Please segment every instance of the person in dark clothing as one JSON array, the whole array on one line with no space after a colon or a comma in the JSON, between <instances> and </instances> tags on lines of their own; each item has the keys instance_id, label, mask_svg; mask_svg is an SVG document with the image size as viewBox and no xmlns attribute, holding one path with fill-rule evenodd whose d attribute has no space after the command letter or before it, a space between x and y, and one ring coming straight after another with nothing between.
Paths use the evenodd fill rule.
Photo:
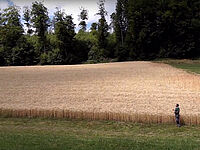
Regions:
<instances>
[{"instance_id":1,"label":"person in dark clothing","mask_svg":"<svg viewBox=\"0 0 200 150\"><path fill-rule=\"evenodd\" d=\"M177 126L180 127L181 126L180 123L180 111L179 104L176 104L176 107L174 111L176 122Z\"/></svg>"}]
</instances>

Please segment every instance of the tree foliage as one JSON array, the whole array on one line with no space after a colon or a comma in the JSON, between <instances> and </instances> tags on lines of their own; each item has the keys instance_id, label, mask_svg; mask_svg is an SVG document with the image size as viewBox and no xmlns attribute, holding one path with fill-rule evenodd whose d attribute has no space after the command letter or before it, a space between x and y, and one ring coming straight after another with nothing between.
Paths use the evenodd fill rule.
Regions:
<instances>
[{"instance_id":1,"label":"tree foliage","mask_svg":"<svg viewBox=\"0 0 200 150\"><path fill-rule=\"evenodd\" d=\"M1 15L2 16L0 30L0 47L1 63L5 64L6 65L16 65L21 64L16 60L18 59L18 55L19 53L23 53L19 47L23 34L23 29L20 21L19 8L18 8L15 6L11 6L8 8L4 9Z\"/></svg>"},{"instance_id":2,"label":"tree foliage","mask_svg":"<svg viewBox=\"0 0 200 150\"><path fill-rule=\"evenodd\" d=\"M34 29L35 27L35 32L39 38L39 40L38 42L40 46L39 45L38 49L39 47L38 52L40 56L42 53L47 53L48 49L48 46L46 37L48 28L50 24L50 22L47 9L44 5L43 3L35 1L36 2L33 2L31 11L32 19L31 17L31 21L33 24Z\"/></svg>"},{"instance_id":3,"label":"tree foliage","mask_svg":"<svg viewBox=\"0 0 200 150\"><path fill-rule=\"evenodd\" d=\"M24 25L25 24L27 28L27 34L29 34L29 35L33 33L33 29L32 31L31 26L32 28L31 23L31 9L30 11L29 7L25 6L24 9L24 13L23 11L24 15L23 13L23 20L25 21Z\"/></svg>"},{"instance_id":4,"label":"tree foliage","mask_svg":"<svg viewBox=\"0 0 200 150\"><path fill-rule=\"evenodd\" d=\"M98 27L98 24L95 22L91 24L91 26L90 30L92 31L96 31Z\"/></svg>"},{"instance_id":5,"label":"tree foliage","mask_svg":"<svg viewBox=\"0 0 200 150\"><path fill-rule=\"evenodd\" d=\"M81 20L79 24L80 28L80 30L85 31L86 31L87 23L86 25L86 20L88 20L88 11L82 7L81 7L80 11L81 10L79 17L80 21Z\"/></svg>"},{"instance_id":6,"label":"tree foliage","mask_svg":"<svg viewBox=\"0 0 200 150\"><path fill-rule=\"evenodd\" d=\"M73 39L75 35L75 23L74 25L72 16L67 15L63 12L61 10L57 10L55 13L55 18L54 16L55 22L55 33L57 40L57 46L60 51L62 58L62 59L61 63L65 63L65 64L69 63L73 63L73 58L74 60L75 56L73 52L73 43L74 45Z\"/></svg>"},{"instance_id":7,"label":"tree foliage","mask_svg":"<svg viewBox=\"0 0 200 150\"><path fill-rule=\"evenodd\" d=\"M200 32L198 23L200 19L199 14L200 7L200 3L196 0L189 1L189 0L127 0L118 0L116 8L115 24L115 28L116 38L118 45L116 49L117 53L117 57L124 60L131 59L135 60L136 59L152 59L160 57L187 58L192 58L199 55L199 30Z\"/></svg>"},{"instance_id":8,"label":"tree foliage","mask_svg":"<svg viewBox=\"0 0 200 150\"><path fill-rule=\"evenodd\" d=\"M20 16L20 8L16 6L11 6L0 11L0 65L16 65L57 64L73 64L85 62L103 62L114 59L119 61L134 60L150 60L158 58L200 58L200 4L199 0L117 0L116 11L111 14L111 22L109 26L106 19L107 13L105 6L105 0L99 0L98 7L99 9L97 14L99 18L98 22L93 22L88 32L87 27L88 11L82 7L79 17L80 21L79 25L80 29L78 33L75 32L75 25L72 16L57 8L57 9L51 22L47 9L42 2L33 2L31 7L24 7L23 12L23 16Z\"/></svg>"},{"instance_id":9,"label":"tree foliage","mask_svg":"<svg viewBox=\"0 0 200 150\"><path fill-rule=\"evenodd\" d=\"M106 14L107 16L107 11L105 9L105 0L99 0L99 12L96 14L100 16L100 18L98 24L98 50L99 48L101 52L102 50L101 54L102 52L102 57L107 57L106 52L107 54L106 49L107 43L108 31L109 27L105 18Z\"/></svg>"}]
</instances>

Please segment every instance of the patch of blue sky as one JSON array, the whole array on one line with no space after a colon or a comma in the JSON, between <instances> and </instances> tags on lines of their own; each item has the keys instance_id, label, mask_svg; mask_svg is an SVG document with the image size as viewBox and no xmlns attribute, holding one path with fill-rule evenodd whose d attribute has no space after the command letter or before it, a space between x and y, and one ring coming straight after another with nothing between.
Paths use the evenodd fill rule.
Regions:
<instances>
[{"instance_id":1,"label":"patch of blue sky","mask_svg":"<svg viewBox=\"0 0 200 150\"><path fill-rule=\"evenodd\" d=\"M13 1L9 0L7 0L9 6L13 6L14 5Z\"/></svg>"}]
</instances>

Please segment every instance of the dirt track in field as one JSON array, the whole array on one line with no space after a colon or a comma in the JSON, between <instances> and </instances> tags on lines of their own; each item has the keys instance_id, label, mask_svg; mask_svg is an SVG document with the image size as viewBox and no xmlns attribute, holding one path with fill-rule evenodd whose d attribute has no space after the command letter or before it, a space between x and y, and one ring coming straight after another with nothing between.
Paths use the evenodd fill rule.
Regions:
<instances>
[{"instance_id":1,"label":"dirt track in field","mask_svg":"<svg viewBox=\"0 0 200 150\"><path fill-rule=\"evenodd\" d=\"M0 108L7 109L60 109L74 111L101 112L108 112L148 114L156 114L173 115L172 109L174 108L176 103L179 103L181 108L181 114L186 115L195 115L200 114L200 76L187 73L187 72L177 69L165 64L160 64L148 62L126 62L124 63L96 64L92 65L59 66L45 66L23 67L4 67L0 68Z\"/></svg>"}]
</instances>

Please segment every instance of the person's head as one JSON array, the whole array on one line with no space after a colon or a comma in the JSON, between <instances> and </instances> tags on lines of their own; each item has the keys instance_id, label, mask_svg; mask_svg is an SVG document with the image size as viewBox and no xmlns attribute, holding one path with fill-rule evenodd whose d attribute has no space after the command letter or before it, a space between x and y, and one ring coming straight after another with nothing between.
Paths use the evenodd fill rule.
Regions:
<instances>
[{"instance_id":1,"label":"person's head","mask_svg":"<svg viewBox=\"0 0 200 150\"><path fill-rule=\"evenodd\" d=\"M176 104L176 107L179 107L179 104Z\"/></svg>"}]
</instances>

